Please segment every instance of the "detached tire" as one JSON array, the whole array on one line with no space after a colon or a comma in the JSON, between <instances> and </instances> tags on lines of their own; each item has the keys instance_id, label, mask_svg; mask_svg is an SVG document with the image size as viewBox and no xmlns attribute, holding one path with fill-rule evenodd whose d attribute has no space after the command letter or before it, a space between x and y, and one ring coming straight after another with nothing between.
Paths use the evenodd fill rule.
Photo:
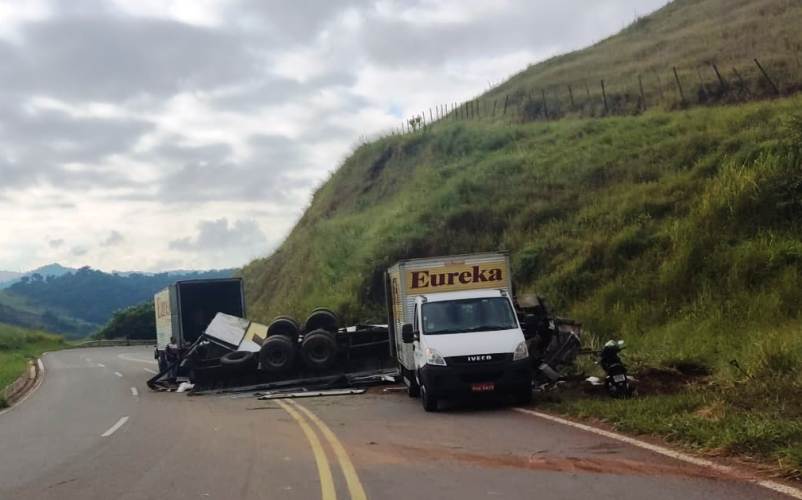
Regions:
<instances>
[{"instance_id":1,"label":"detached tire","mask_svg":"<svg viewBox=\"0 0 802 500\"><path fill-rule=\"evenodd\" d=\"M259 354L259 361L262 369L272 373L277 373L287 371L294 365L296 353L295 348L295 342L290 338L284 335L273 335L267 337L261 347Z\"/></svg>"},{"instance_id":2,"label":"detached tire","mask_svg":"<svg viewBox=\"0 0 802 500\"><path fill-rule=\"evenodd\" d=\"M305 365L309 368L315 370L325 370L331 367L336 362L337 356L337 345L333 334L321 329L308 332L304 337L301 346L301 355Z\"/></svg>"},{"instance_id":3,"label":"detached tire","mask_svg":"<svg viewBox=\"0 0 802 500\"><path fill-rule=\"evenodd\" d=\"M243 366L253 361L254 359L254 353L247 351L234 351L226 354L221 357L220 360L221 365L232 366Z\"/></svg>"}]
</instances>

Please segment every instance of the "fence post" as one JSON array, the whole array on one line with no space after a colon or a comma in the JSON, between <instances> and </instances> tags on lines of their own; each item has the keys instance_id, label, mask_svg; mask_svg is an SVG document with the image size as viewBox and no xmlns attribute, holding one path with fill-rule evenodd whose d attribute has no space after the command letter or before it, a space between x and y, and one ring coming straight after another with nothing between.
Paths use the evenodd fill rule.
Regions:
<instances>
[{"instance_id":1,"label":"fence post","mask_svg":"<svg viewBox=\"0 0 802 500\"><path fill-rule=\"evenodd\" d=\"M573 109L575 108L575 104L574 99L572 87L569 83L567 86L568 87L569 97L572 110Z\"/></svg>"},{"instance_id":2,"label":"fence post","mask_svg":"<svg viewBox=\"0 0 802 500\"><path fill-rule=\"evenodd\" d=\"M605 84L603 78L601 81L601 87L603 98L604 105L606 114L609 114L609 107L606 92Z\"/></svg>"},{"instance_id":3,"label":"fence post","mask_svg":"<svg viewBox=\"0 0 802 500\"><path fill-rule=\"evenodd\" d=\"M715 63L711 63L711 65L715 73L720 84L720 91L721 93L725 93L728 91L727 86L728 88L726 81L725 81Z\"/></svg>"},{"instance_id":4,"label":"fence post","mask_svg":"<svg viewBox=\"0 0 802 500\"><path fill-rule=\"evenodd\" d=\"M505 116L507 111L509 95L505 95L504 103L503 114Z\"/></svg>"},{"instance_id":5,"label":"fence post","mask_svg":"<svg viewBox=\"0 0 802 500\"><path fill-rule=\"evenodd\" d=\"M639 107L641 111L646 109L646 106L644 90L643 85L642 77L639 73L638 78L639 87L640 95L640 103Z\"/></svg>"},{"instance_id":6,"label":"fence post","mask_svg":"<svg viewBox=\"0 0 802 500\"><path fill-rule=\"evenodd\" d=\"M686 104L685 96L684 93L680 79L678 75L677 68L673 66L673 72L681 100L681 104L684 105Z\"/></svg>"},{"instance_id":7,"label":"fence post","mask_svg":"<svg viewBox=\"0 0 802 500\"><path fill-rule=\"evenodd\" d=\"M770 85L774 91L776 95L780 96L780 91L778 87L769 76L757 58L753 60L766 80Z\"/></svg>"}]
</instances>

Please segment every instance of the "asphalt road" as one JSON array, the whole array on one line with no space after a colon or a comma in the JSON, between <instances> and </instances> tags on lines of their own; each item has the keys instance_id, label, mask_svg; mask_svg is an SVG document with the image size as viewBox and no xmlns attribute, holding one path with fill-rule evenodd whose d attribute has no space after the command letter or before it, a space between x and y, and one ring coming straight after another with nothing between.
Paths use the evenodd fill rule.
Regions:
<instances>
[{"instance_id":1,"label":"asphalt road","mask_svg":"<svg viewBox=\"0 0 802 500\"><path fill-rule=\"evenodd\" d=\"M42 384L27 400L0 416L0 499L117 499L402 499L489 498L530 499L767 499L784 497L740 478L728 477L609 439L517 412L503 406L456 409L436 414L425 414L419 403L403 394L373 390L365 395L262 402L250 397L212 396L188 397L182 394L149 392L145 384L155 366L146 347L69 350L45 355L46 376Z\"/></svg>"}]
</instances>

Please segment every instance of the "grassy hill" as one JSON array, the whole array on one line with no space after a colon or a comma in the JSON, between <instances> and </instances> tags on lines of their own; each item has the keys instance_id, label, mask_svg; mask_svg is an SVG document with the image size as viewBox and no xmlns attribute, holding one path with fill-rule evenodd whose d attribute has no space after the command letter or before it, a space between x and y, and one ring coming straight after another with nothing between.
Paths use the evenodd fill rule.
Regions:
<instances>
[{"instance_id":1,"label":"grassy hill","mask_svg":"<svg viewBox=\"0 0 802 500\"><path fill-rule=\"evenodd\" d=\"M535 291L548 297L561 313L581 319L596 341L623 337L629 345L628 358L639 369L656 368L678 375L677 367L691 367L710 376L678 394L646 396L635 403L605 401L569 403L559 408L586 417L604 418L625 430L658 434L690 445L771 458L788 474L802 474L802 403L798 397L802 381L802 216L802 95L773 100L671 111L672 105L650 107L645 113L599 119L573 117L549 122L511 119L445 120L416 133L384 138L359 147L315 194L308 209L284 243L270 257L254 261L243 269L251 317L264 321L283 313L301 318L316 306L330 306L350 321L384 321L382 271L399 258L502 249L511 252L517 292ZM679 0L594 47L533 66L491 92L485 100L540 85L558 86L578 78L597 78L602 71L628 79L661 66L702 64L712 57L727 64L751 51L784 56L799 47L801 3L779 0Z\"/></svg>"},{"instance_id":2,"label":"grassy hill","mask_svg":"<svg viewBox=\"0 0 802 500\"><path fill-rule=\"evenodd\" d=\"M22 374L25 369L28 359L37 357L43 352L60 348L65 344L62 337L45 332L26 329L0 323L0 391ZM6 406L6 402L0 397L0 408Z\"/></svg>"},{"instance_id":3,"label":"grassy hill","mask_svg":"<svg viewBox=\"0 0 802 500\"><path fill-rule=\"evenodd\" d=\"M673 109L690 105L723 102L736 102L774 95L775 91L755 63L757 58L782 95L802 89L802 32L798 28L802 23L802 4L795 0L676 0L651 15L642 17L623 31L583 50L555 57L531 66L480 97L470 116L486 120L526 120L558 117L567 115L596 116L607 114L635 114L646 108ZM608 102L605 108L601 84L603 79ZM681 96L676 81L678 76L682 89ZM510 108L503 114L505 101Z\"/></svg>"}]
</instances>

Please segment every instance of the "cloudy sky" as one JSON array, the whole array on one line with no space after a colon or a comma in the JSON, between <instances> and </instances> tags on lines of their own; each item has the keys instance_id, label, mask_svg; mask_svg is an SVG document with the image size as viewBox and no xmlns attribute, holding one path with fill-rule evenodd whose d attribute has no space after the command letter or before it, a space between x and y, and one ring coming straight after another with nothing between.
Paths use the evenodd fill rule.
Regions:
<instances>
[{"instance_id":1,"label":"cloudy sky","mask_svg":"<svg viewBox=\"0 0 802 500\"><path fill-rule=\"evenodd\" d=\"M465 100L539 60L595 42L663 4L666 0L231 0L0 0L0 270L22 271L50 262L112 270L156 270L240 266L255 257L269 254L283 239L308 203L311 194L359 140L399 126L403 118L435 104Z\"/></svg>"}]
</instances>

